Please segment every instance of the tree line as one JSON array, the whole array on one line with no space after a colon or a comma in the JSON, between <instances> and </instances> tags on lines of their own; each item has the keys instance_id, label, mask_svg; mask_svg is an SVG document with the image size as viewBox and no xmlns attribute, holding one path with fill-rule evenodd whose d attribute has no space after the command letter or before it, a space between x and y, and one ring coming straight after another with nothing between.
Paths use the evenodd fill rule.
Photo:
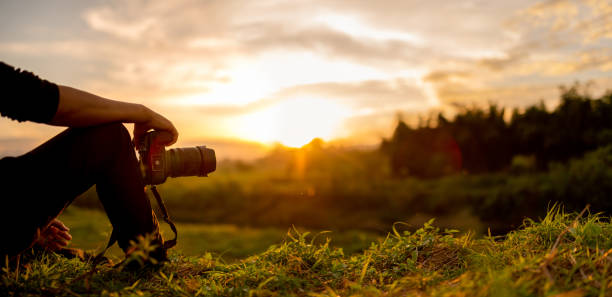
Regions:
<instances>
[{"instance_id":1,"label":"tree line","mask_svg":"<svg viewBox=\"0 0 612 297\"><path fill-rule=\"evenodd\" d=\"M523 110L513 109L510 116L506 117L506 109L493 104L485 108L473 107L464 109L453 119L448 119L440 112L435 119L430 119L412 128L400 119L391 138L382 140L380 150L389 157L392 174L397 177L411 176L431 178L462 172L471 173L485 173L511 170L514 165L524 165L534 170L546 170L550 163L567 161L572 158L580 157L586 152L612 143L612 90L597 98L593 98L577 84L569 88L561 87L560 104L553 110L549 111L543 103L527 107Z\"/></svg>"}]
</instances>

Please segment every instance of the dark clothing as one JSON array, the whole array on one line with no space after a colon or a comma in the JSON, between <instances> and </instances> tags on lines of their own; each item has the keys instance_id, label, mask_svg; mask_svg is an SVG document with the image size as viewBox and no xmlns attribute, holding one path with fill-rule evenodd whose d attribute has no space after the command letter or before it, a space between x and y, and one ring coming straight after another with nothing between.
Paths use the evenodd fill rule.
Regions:
<instances>
[{"instance_id":1,"label":"dark clothing","mask_svg":"<svg viewBox=\"0 0 612 297\"><path fill-rule=\"evenodd\" d=\"M0 84L1 88L0 111L0 115L22 122L28 120L33 122L46 123L50 122L55 114L59 103L59 90L57 85L48 81L39 78L31 72L22 71L4 63L0 61Z\"/></svg>"},{"instance_id":2,"label":"dark clothing","mask_svg":"<svg viewBox=\"0 0 612 297\"><path fill-rule=\"evenodd\" d=\"M109 218L120 246L124 250L129 247L129 241L147 233L158 233L158 223L144 190L144 184L129 133L120 122L104 125L85 128L70 128L33 150L19 157L6 157L0 160L0 203L3 213L0 217L0 226L3 226L3 241L0 245L0 255L4 260L4 255L14 256L30 247L37 235L37 230L42 229L80 194L95 185L100 199ZM0 97L0 111L3 116L8 116L18 120L51 120L57 108L57 85L54 92L53 84L40 80L31 74L14 71L12 76L5 71L7 67L3 63L0 67L1 76L0 88L11 90ZM8 81L20 87L28 89L24 97L18 88L5 84ZM24 100L20 103L6 103Z\"/></svg>"},{"instance_id":3,"label":"dark clothing","mask_svg":"<svg viewBox=\"0 0 612 297\"><path fill-rule=\"evenodd\" d=\"M3 197L3 207L10 212L12 219L1 226L11 226L3 231L12 240L0 246L0 250L12 256L30 246L38 228L44 227L80 194L95 185L100 199L115 231L121 248L126 249L129 245L129 240L135 240L137 236L156 231L158 222L151 210L151 205L144 191L144 185L128 132L122 124L117 123L89 128L70 128L28 153L16 158L8 157L3 159L0 177L3 190L9 189L13 196Z\"/></svg>"}]
</instances>

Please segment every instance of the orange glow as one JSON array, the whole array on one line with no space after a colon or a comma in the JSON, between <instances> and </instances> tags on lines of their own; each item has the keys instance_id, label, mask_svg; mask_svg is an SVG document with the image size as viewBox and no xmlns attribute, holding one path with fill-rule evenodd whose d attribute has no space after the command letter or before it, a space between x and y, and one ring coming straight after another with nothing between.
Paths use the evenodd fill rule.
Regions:
<instances>
[{"instance_id":1,"label":"orange glow","mask_svg":"<svg viewBox=\"0 0 612 297\"><path fill-rule=\"evenodd\" d=\"M483 106L494 103L509 109L526 107L544 100L551 109L555 106L559 85L571 85L574 81L593 82L591 92L595 98L612 87L611 0L566 1L488 1L486 6L470 1L317 1L315 6L309 1L150 1L80 1L76 6L70 1L13 1L0 12L4 27L9 28L10 34L0 34L0 57L5 62L32 72L49 81L75 87L106 98L143 104L170 119L180 133L179 144L191 145L212 140L263 143L263 147L276 142L297 148L317 137L343 145L374 145L390 135L398 113L408 122L417 123L419 118L441 112L449 119L464 106ZM0 152L24 152L32 148L15 142L15 149L5 148L10 139L28 138L40 142L53 136L56 130L35 124L15 123L0 116L0 129L4 138ZM62 17L41 19L40 11L59 11ZM231 157L242 158L237 152Z\"/></svg>"},{"instance_id":2,"label":"orange glow","mask_svg":"<svg viewBox=\"0 0 612 297\"><path fill-rule=\"evenodd\" d=\"M343 120L350 115L348 108L332 101L318 98L295 98L280 102L276 104L243 116L237 128L240 130L240 138L267 143L279 142L287 146L294 147L300 147L317 137L327 140L337 137Z\"/></svg>"}]
</instances>

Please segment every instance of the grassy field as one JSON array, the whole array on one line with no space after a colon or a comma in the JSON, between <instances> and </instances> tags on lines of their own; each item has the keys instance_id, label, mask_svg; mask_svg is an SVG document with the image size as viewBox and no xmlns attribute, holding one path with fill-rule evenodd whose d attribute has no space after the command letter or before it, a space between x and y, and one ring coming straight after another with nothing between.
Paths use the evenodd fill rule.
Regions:
<instances>
[{"instance_id":1,"label":"grassy field","mask_svg":"<svg viewBox=\"0 0 612 297\"><path fill-rule=\"evenodd\" d=\"M179 178L170 180L159 188L179 229L178 246L170 252L171 261L160 268L131 272L107 265L90 274L91 265L45 253L19 269L5 265L1 277L0 296L297 296L612 296L612 225L609 218L590 214L565 214L556 207L546 213L550 201L561 201L571 210L579 210L588 202L597 211L610 209L609 194L612 190L612 147L605 147L565 164L554 164L545 172L505 172L480 175L458 174L437 179L391 178L385 173L387 169L377 153L309 150L280 151L252 164L229 162L208 178ZM111 228L92 189L62 214L61 219L69 226L74 237L72 246L92 251L99 250L106 244ZM122 258L122 252L115 247L107 253L117 264ZM167 226L162 223L165 238L171 235Z\"/></svg>"},{"instance_id":2,"label":"grassy field","mask_svg":"<svg viewBox=\"0 0 612 297\"><path fill-rule=\"evenodd\" d=\"M170 262L157 269L144 269L134 272L102 265L96 273L88 274L89 266L76 260L66 260L52 254L43 255L20 269L5 267L2 273L0 295L5 296L45 295L50 296L84 296L88 295L117 296L558 296L610 296L612 287L612 225L608 219L593 215L565 214L556 207L540 222L528 221L520 228L502 237L489 237L476 238L469 234L457 235L456 231L438 229L430 222L414 232L401 231L402 224L395 224L387 237L374 243L366 251L350 255L325 243L312 242L312 235L295 231L288 234L284 241L258 254L230 264L218 261L210 254L192 257L173 254Z\"/></svg>"},{"instance_id":3,"label":"grassy field","mask_svg":"<svg viewBox=\"0 0 612 297\"><path fill-rule=\"evenodd\" d=\"M210 253L219 261L234 262L240 259L263 252L271 245L282 243L287 237L287 229L271 228L253 228L230 225L195 224L191 223L177 223L179 238L177 246L174 250L178 253L187 256L199 256ZM59 218L68 226L73 237L71 247L80 248L86 250L101 250L106 244L112 229L110 223L102 211L69 206ZM367 232L354 230L327 233L317 240L324 242L328 238L333 238L332 247L341 247L348 254L360 252L369 247L370 243L377 240L380 236ZM118 258L124 253L115 245L106 253L110 256ZM160 221L164 238L171 238L173 234L168 225ZM316 230L310 230L314 232L321 232Z\"/></svg>"},{"instance_id":4,"label":"grassy field","mask_svg":"<svg viewBox=\"0 0 612 297\"><path fill-rule=\"evenodd\" d=\"M551 164L546 171L533 171L516 168L510 171L482 174L456 174L433 179L395 178L389 175L388 161L379 153L326 148L278 149L263 159L248 163L236 161L221 162L217 170L207 178L195 177L171 178L158 189L175 221L203 224L225 224L263 228L275 227L284 230L293 225L314 230L348 230L361 229L384 235L390 225L397 221L408 222L416 228L434 216L441 228L454 228L475 233L500 235L519 227L525 217L537 219L545 216L547 208L554 202L562 202L568 210L579 211L588 203L594 211L612 213L612 146L598 149L565 164ZM101 208L93 189L75 201L74 205L90 208Z\"/></svg>"}]
</instances>

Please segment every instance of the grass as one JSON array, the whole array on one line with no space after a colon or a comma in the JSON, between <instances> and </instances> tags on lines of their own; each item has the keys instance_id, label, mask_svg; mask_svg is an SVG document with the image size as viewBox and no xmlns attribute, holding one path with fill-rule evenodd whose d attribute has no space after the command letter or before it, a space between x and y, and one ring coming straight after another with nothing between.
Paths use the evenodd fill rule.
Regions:
<instances>
[{"instance_id":1,"label":"grass","mask_svg":"<svg viewBox=\"0 0 612 297\"><path fill-rule=\"evenodd\" d=\"M177 222L179 237L177 247L173 249L185 256L198 256L209 252L218 260L224 262L233 262L265 251L271 245L280 243L287 239L287 229L269 227L261 228L244 227L228 224L208 224L186 223ZM70 229L73 239L71 243L71 247L87 250L101 250L106 244L112 228L105 214L99 210L79 208L72 206L64 210L60 218ZM357 230L332 231L334 240L332 246L342 248L348 254L360 252L368 248L371 242L376 240L381 236L376 234ZM115 244L106 254L117 259L123 256L123 252ZM171 238L173 234L168 225L164 222L160 222L164 238ZM318 242L325 241L326 237L322 236ZM309 230L313 232L321 232L316 230Z\"/></svg>"},{"instance_id":2,"label":"grass","mask_svg":"<svg viewBox=\"0 0 612 297\"><path fill-rule=\"evenodd\" d=\"M87 274L91 266L74 260L65 260L53 254L41 255L34 261L18 270L6 267L2 271L0 295L13 296L41 295L60 296L100 295L105 296L407 296L609 296L612 283L612 226L607 218L591 214L583 215L567 214L555 206L545 218L538 222L527 220L522 227L502 237L490 237L475 238L469 233L460 235L454 230L441 230L429 222L415 232L401 231L403 224L395 224L387 237L371 244L367 250L349 256L342 249L331 247L329 240L317 244L316 235L291 229L284 242L272 246L262 253L228 264L218 261L209 253L199 256L171 255L171 262L158 269L151 268L131 273L102 265L97 273Z\"/></svg>"}]
</instances>

